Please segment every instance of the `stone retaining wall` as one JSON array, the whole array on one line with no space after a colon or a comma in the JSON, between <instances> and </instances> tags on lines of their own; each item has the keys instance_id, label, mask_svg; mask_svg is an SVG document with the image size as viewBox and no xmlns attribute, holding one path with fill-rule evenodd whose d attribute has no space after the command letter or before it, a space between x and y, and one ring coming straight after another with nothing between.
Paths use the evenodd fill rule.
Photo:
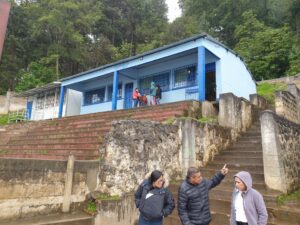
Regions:
<instances>
[{"instance_id":1,"label":"stone retaining wall","mask_svg":"<svg viewBox=\"0 0 300 225\"><path fill-rule=\"evenodd\" d=\"M262 113L261 118L262 141L263 149L264 171L266 185L272 188L287 193L297 190L300 186L300 125L296 124L276 115L273 111L266 111Z\"/></svg>"},{"instance_id":2,"label":"stone retaining wall","mask_svg":"<svg viewBox=\"0 0 300 225\"><path fill-rule=\"evenodd\" d=\"M297 96L295 96L289 92L287 91L277 91L275 94L275 106L276 114L277 114L293 122L298 123L299 123L298 113L298 109Z\"/></svg>"},{"instance_id":3,"label":"stone retaining wall","mask_svg":"<svg viewBox=\"0 0 300 225\"><path fill-rule=\"evenodd\" d=\"M231 133L231 129L222 127L216 124L204 124L192 119L179 119L173 124L161 124L157 122L145 121L131 121L127 120L115 122L111 131L107 136L105 142L104 147L99 150L102 157L102 162L100 165L100 170L98 191L112 195L117 195L121 196L125 193L129 193L135 190L145 177L145 175L156 169L162 170L166 179L180 180L184 177L189 166L204 166L220 151L228 148L232 141Z\"/></svg>"}]
</instances>

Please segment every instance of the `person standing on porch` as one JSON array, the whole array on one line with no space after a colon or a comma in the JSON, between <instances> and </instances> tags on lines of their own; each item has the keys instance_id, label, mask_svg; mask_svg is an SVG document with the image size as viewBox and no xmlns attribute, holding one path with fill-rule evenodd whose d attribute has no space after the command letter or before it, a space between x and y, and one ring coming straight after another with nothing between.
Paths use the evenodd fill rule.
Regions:
<instances>
[{"instance_id":1,"label":"person standing on porch","mask_svg":"<svg viewBox=\"0 0 300 225\"><path fill-rule=\"evenodd\" d=\"M154 81L151 82L150 91L150 97L151 97L150 101L150 105L156 105L156 86Z\"/></svg>"},{"instance_id":2,"label":"person standing on porch","mask_svg":"<svg viewBox=\"0 0 300 225\"><path fill-rule=\"evenodd\" d=\"M160 104L160 101L162 97L162 91L160 87L161 86L157 84L156 87L156 104Z\"/></svg>"},{"instance_id":3,"label":"person standing on porch","mask_svg":"<svg viewBox=\"0 0 300 225\"><path fill-rule=\"evenodd\" d=\"M135 88L134 92L133 93L133 97L132 97L134 104L134 108L138 106L139 100L139 99L141 95L138 88Z\"/></svg>"}]
</instances>

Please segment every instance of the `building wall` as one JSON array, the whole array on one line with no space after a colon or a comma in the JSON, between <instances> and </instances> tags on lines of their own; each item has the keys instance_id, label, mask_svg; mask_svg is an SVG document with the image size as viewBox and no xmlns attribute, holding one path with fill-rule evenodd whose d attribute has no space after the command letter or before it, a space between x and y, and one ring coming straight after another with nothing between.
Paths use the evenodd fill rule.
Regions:
<instances>
[{"instance_id":1,"label":"building wall","mask_svg":"<svg viewBox=\"0 0 300 225\"><path fill-rule=\"evenodd\" d=\"M48 92L44 92L45 96L40 100L38 100L38 94L28 97L27 102L28 102L32 101L33 103L32 107L31 120L39 120L56 118L58 117L59 103L60 94L60 90L59 87L56 91L56 95L52 96L48 96ZM66 99L64 102L63 111L63 115L65 115L66 109ZM68 98L75 98L76 100L76 96L72 96Z\"/></svg>"},{"instance_id":2,"label":"building wall","mask_svg":"<svg viewBox=\"0 0 300 225\"><path fill-rule=\"evenodd\" d=\"M230 92L239 97L242 97L249 100L249 94L256 94L256 87L255 83L252 78L250 73L246 67L244 63L240 58L240 57L234 54L230 51L216 44L206 41L208 42L204 42L204 46L213 53L221 59L216 66L217 74L217 95Z\"/></svg>"}]
</instances>

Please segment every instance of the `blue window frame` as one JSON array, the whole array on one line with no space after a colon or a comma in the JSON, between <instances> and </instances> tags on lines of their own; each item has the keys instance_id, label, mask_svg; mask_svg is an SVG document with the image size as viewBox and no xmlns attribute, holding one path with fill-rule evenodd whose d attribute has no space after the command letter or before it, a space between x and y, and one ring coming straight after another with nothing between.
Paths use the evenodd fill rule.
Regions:
<instances>
[{"instance_id":1,"label":"blue window frame","mask_svg":"<svg viewBox=\"0 0 300 225\"><path fill-rule=\"evenodd\" d=\"M174 72L174 87L177 88L196 85L196 66L194 65L190 66L188 66L183 68L177 69Z\"/></svg>"},{"instance_id":2,"label":"blue window frame","mask_svg":"<svg viewBox=\"0 0 300 225\"><path fill-rule=\"evenodd\" d=\"M88 91L89 92L85 92L84 99L84 104L87 105L93 104L100 103L104 102L105 98L105 87L99 89Z\"/></svg>"},{"instance_id":3,"label":"blue window frame","mask_svg":"<svg viewBox=\"0 0 300 225\"><path fill-rule=\"evenodd\" d=\"M113 89L113 85L109 85L111 86L108 86L107 101L112 101L112 95ZM122 97L122 83L119 83L118 86L118 94L117 92L118 99L121 99Z\"/></svg>"},{"instance_id":4,"label":"blue window frame","mask_svg":"<svg viewBox=\"0 0 300 225\"><path fill-rule=\"evenodd\" d=\"M157 84L161 87L162 91L168 91L170 87L169 88L170 80L170 72L165 72L163 73L158 74L151 76L149 76L140 80L140 84L139 87L141 94L146 94L147 96L150 92L150 86L152 81L154 81L157 86Z\"/></svg>"},{"instance_id":5,"label":"blue window frame","mask_svg":"<svg viewBox=\"0 0 300 225\"><path fill-rule=\"evenodd\" d=\"M205 67L206 73L211 72L215 72L215 62L207 64L206 65Z\"/></svg>"}]
</instances>

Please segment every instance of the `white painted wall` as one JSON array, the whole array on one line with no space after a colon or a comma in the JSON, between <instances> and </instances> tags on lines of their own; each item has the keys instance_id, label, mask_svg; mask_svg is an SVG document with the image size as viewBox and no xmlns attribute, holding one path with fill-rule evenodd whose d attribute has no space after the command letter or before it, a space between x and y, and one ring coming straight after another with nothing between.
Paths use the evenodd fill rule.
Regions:
<instances>
[{"instance_id":1,"label":"white painted wall","mask_svg":"<svg viewBox=\"0 0 300 225\"><path fill-rule=\"evenodd\" d=\"M82 98L82 92L77 91L70 89L67 90L66 103L66 110L64 115L67 116L79 115L80 114Z\"/></svg>"},{"instance_id":2,"label":"white painted wall","mask_svg":"<svg viewBox=\"0 0 300 225\"><path fill-rule=\"evenodd\" d=\"M216 72L217 94L217 98L219 98L219 94L231 92L235 95L239 97L243 97L249 100L249 95L256 93L256 87L255 83L245 65L239 56L236 55L224 48L214 43L209 41L205 41L204 46L220 58L216 65Z\"/></svg>"}]
</instances>

